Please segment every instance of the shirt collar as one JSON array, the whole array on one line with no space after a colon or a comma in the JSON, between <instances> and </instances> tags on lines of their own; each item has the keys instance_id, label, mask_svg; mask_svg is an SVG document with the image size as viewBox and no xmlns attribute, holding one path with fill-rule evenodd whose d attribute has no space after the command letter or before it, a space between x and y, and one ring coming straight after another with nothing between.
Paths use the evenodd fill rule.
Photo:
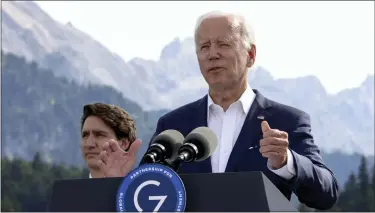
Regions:
<instances>
[{"instance_id":1,"label":"shirt collar","mask_svg":"<svg viewBox=\"0 0 375 213\"><path fill-rule=\"evenodd\" d=\"M235 103L238 102L241 104L243 111L246 115L247 115L253 102L255 98L255 94L249 84L247 84L247 86L244 92L241 96ZM210 111L210 107L215 104L212 99L210 95L208 93L208 100L207 98L208 103L207 105L207 109L208 113Z\"/></svg>"},{"instance_id":2,"label":"shirt collar","mask_svg":"<svg viewBox=\"0 0 375 213\"><path fill-rule=\"evenodd\" d=\"M89 174L89 178L92 178L92 176L90 172Z\"/></svg>"}]
</instances>

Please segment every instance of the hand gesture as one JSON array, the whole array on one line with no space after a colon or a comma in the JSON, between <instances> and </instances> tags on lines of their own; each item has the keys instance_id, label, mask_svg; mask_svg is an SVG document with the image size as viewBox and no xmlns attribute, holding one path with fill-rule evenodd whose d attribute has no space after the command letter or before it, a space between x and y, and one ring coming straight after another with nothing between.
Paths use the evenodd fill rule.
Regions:
<instances>
[{"instance_id":1,"label":"hand gesture","mask_svg":"<svg viewBox=\"0 0 375 213\"><path fill-rule=\"evenodd\" d=\"M128 152L121 149L119 145L115 140L111 140L107 142L103 145L103 150L100 154L100 159L98 162L99 169L102 171L105 177L123 177L127 175L132 169L136 161L136 154L138 150L141 145L141 140L137 139L132 143Z\"/></svg>"},{"instance_id":2,"label":"hand gesture","mask_svg":"<svg viewBox=\"0 0 375 213\"><path fill-rule=\"evenodd\" d=\"M263 134L263 138L260 142L260 153L261 153L263 157L268 158L268 162L270 163L272 169L278 169L286 165L287 161L287 152L289 143L288 140L288 133L281 131L277 129L271 129L267 121L262 121L261 126Z\"/></svg>"}]
</instances>

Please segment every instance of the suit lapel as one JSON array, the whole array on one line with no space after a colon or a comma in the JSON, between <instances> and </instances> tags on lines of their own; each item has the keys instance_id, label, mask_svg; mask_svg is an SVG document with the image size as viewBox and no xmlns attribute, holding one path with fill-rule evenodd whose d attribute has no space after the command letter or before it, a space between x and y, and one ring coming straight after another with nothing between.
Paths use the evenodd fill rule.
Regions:
<instances>
[{"instance_id":1,"label":"suit lapel","mask_svg":"<svg viewBox=\"0 0 375 213\"><path fill-rule=\"evenodd\" d=\"M270 114L265 111L268 107L268 102L257 90L253 90L256 96L247 116L230 156L226 168L226 172L235 172L235 166L241 159L242 154L251 147L259 146L259 142L262 136L261 124L262 120L266 119Z\"/></svg>"},{"instance_id":2,"label":"suit lapel","mask_svg":"<svg viewBox=\"0 0 375 213\"><path fill-rule=\"evenodd\" d=\"M205 95L198 103L196 110L197 110L195 115L195 113L191 115L191 118L195 120L193 123L194 128L200 127L205 126L203 127L208 127L207 118L207 95ZM210 157L205 160L201 162L196 162L202 167L200 168L201 172L211 173L212 172L211 161L211 157Z\"/></svg>"}]
</instances>

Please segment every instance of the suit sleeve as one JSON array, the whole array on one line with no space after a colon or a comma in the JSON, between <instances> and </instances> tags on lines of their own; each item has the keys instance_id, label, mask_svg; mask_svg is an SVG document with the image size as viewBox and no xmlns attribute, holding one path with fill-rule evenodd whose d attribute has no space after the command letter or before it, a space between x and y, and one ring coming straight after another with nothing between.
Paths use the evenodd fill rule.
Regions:
<instances>
[{"instance_id":1,"label":"suit sleeve","mask_svg":"<svg viewBox=\"0 0 375 213\"><path fill-rule=\"evenodd\" d=\"M164 131L163 117L160 117L158 120L156 127L156 129L149 142L149 145L147 146L150 146L152 141L153 141L153 139L163 131Z\"/></svg>"},{"instance_id":2,"label":"suit sleeve","mask_svg":"<svg viewBox=\"0 0 375 213\"><path fill-rule=\"evenodd\" d=\"M148 147L150 146L154 138L158 135L165 130L164 123L164 118L162 117L160 117L157 123L156 128L156 129L149 142ZM166 161L160 162L161 164L166 166L171 167L171 165L169 161L168 160L164 160Z\"/></svg>"},{"instance_id":3,"label":"suit sleeve","mask_svg":"<svg viewBox=\"0 0 375 213\"><path fill-rule=\"evenodd\" d=\"M314 144L314 140L311 131L310 117L307 113L303 113L297 120L297 127L292 131L288 132L289 136L290 148L293 158L296 175L289 183L293 191L296 195L301 203L304 203L306 206L320 210L327 210L333 207L337 201L339 192L338 189L338 183L332 171L326 167L320 155L320 151L316 144Z\"/></svg>"},{"instance_id":4,"label":"suit sleeve","mask_svg":"<svg viewBox=\"0 0 375 213\"><path fill-rule=\"evenodd\" d=\"M160 117L157 123L156 128L156 129L149 142L148 147L150 147L151 143L155 137L159 134L164 130L163 121L162 117ZM138 164L140 165L144 164L141 159L141 162Z\"/></svg>"}]
</instances>

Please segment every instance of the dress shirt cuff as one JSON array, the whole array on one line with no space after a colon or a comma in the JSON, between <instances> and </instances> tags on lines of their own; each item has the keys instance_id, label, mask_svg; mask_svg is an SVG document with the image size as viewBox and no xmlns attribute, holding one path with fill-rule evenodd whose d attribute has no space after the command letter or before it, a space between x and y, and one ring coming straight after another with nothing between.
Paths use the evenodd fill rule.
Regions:
<instances>
[{"instance_id":1,"label":"dress shirt cuff","mask_svg":"<svg viewBox=\"0 0 375 213\"><path fill-rule=\"evenodd\" d=\"M267 164L267 165L270 170L279 176L284 178L288 180L293 178L295 175L296 174L294 166L294 161L293 156L290 150L288 148L287 153L287 164L284 166L278 169L272 169L268 161Z\"/></svg>"}]
</instances>

